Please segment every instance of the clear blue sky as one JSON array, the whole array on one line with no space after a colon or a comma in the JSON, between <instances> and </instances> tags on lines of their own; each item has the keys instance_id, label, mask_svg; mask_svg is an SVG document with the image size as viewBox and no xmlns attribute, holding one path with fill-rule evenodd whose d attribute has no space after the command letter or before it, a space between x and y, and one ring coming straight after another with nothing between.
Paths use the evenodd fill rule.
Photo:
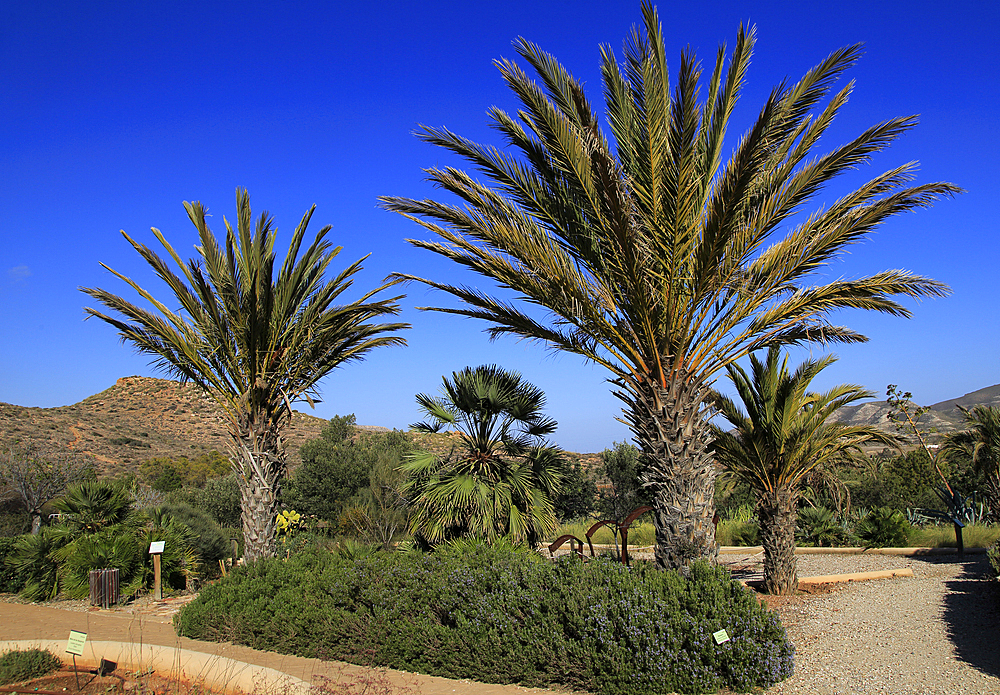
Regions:
<instances>
[{"instance_id":1,"label":"clear blue sky","mask_svg":"<svg viewBox=\"0 0 1000 695\"><path fill-rule=\"evenodd\" d=\"M310 205L317 204L314 225L333 224L332 238L344 247L341 266L371 252L357 289L374 286L393 270L452 279L456 269L403 241L423 230L375 206L377 195L430 196L421 168L454 162L411 135L417 124L442 125L479 141L497 143L484 114L491 105L514 108L492 60L515 55L510 42L522 35L557 56L600 99L599 44L618 49L630 26L640 20L639 3L553 0L549 2L217 3L6 2L0 8L0 401L41 408L69 404L110 386L120 375L158 375L102 322L84 321L82 285L125 293L123 284L100 267L102 262L155 288L146 266L118 233L121 229L152 245L151 226L159 227L184 256L193 255L194 233L180 202L198 199L210 208L217 232L234 212L236 186L248 187L255 212L269 210L286 236ZM867 54L849 76L857 81L856 92L824 146L828 150L881 119L919 113L922 123L855 178L833 187L823 200L907 160L920 160L919 181L949 180L968 190L958 198L896 219L830 269L829 277L853 277L889 268L905 268L950 284L953 296L914 304L912 321L854 312L836 318L871 337L868 344L837 347L840 360L815 386L854 381L882 394L887 383L897 383L926 405L998 382L997 265L1000 247L995 227L1000 161L1000 44L994 35L1000 19L997 2L740 2L660 3L671 64L687 44L709 61L721 42L732 42L741 19L758 25L758 45L732 133L745 129L770 88L784 78L794 79L839 46L864 41ZM549 413L561 424L554 440L572 451L597 451L628 436L602 371L575 358L509 339L489 344L479 324L456 317L417 312L412 307L448 300L411 285L403 302L409 347L383 350L326 378L317 416L355 413L359 423L404 428L418 418L413 394L438 391L443 373L488 362L517 370L548 393Z\"/></svg>"}]
</instances>

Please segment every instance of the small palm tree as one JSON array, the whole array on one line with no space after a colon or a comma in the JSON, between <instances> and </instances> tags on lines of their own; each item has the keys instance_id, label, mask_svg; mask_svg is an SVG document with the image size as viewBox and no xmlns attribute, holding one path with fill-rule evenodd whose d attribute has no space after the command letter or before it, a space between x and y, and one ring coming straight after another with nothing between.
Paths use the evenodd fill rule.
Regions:
<instances>
[{"instance_id":1,"label":"small palm tree","mask_svg":"<svg viewBox=\"0 0 1000 695\"><path fill-rule=\"evenodd\" d=\"M713 424L713 454L730 474L750 485L756 492L764 556L764 585L769 593L787 594L796 592L795 534L799 497L803 480L814 470L848 461L852 454L860 454L862 445L870 443L895 444L896 438L872 426L854 426L829 420L836 411L861 399L874 397L872 393L856 385L840 385L824 393L810 393L807 389L816 375L836 359L832 356L807 360L790 374L778 347L771 346L763 362L754 354L750 355L751 375L735 364L727 366L727 370L746 412L727 396L716 394L715 403L720 413L734 428L728 432Z\"/></svg>"},{"instance_id":2,"label":"small palm tree","mask_svg":"<svg viewBox=\"0 0 1000 695\"><path fill-rule=\"evenodd\" d=\"M266 212L254 224L247 192L237 189L237 223L234 229L226 219L226 238L222 247L207 225L205 209L200 203L183 203L199 235L198 257L185 264L157 228L152 230L183 275L178 277L160 255L121 232L172 292L181 309L173 310L136 282L105 266L154 307L149 311L103 289L86 288L82 290L124 318L118 319L88 307L85 312L114 326L122 337L171 376L196 383L223 409L229 431L231 458L241 487L243 527L247 560L273 555L278 497L286 463L282 433L292 418L292 403L302 399L313 405L319 381L342 363L360 359L376 347L406 343L393 333L408 326L400 323L372 323L372 319L398 313L398 297L375 301L373 296L390 285L382 285L349 305L336 303L361 267L362 258L331 278L326 278L332 262L341 249L324 240L331 227L323 227L300 256L305 233L315 206L301 218L281 267L275 268L276 229Z\"/></svg>"},{"instance_id":3,"label":"small palm tree","mask_svg":"<svg viewBox=\"0 0 1000 695\"><path fill-rule=\"evenodd\" d=\"M105 481L86 481L69 488L66 495L53 501L52 505L60 514L60 520L66 522L69 526L86 534L93 534L125 521L132 511L132 505L128 493L119 485Z\"/></svg>"},{"instance_id":4,"label":"small palm tree","mask_svg":"<svg viewBox=\"0 0 1000 695\"><path fill-rule=\"evenodd\" d=\"M963 454L970 457L976 472L984 478L983 492L990 519L994 522L1000 522L1000 408L982 405L976 405L971 410L959 407L966 421L967 430L949 435L941 452L948 456Z\"/></svg>"},{"instance_id":5,"label":"small palm tree","mask_svg":"<svg viewBox=\"0 0 1000 695\"><path fill-rule=\"evenodd\" d=\"M449 259L513 292L504 296L466 285L398 274L458 297L462 306L430 309L487 320L490 336L515 335L582 356L609 369L627 422L643 455L643 481L654 498L658 564L670 568L717 552L713 529L715 468L708 450L711 441L709 397L715 374L752 351L767 345L821 341L858 342L866 337L828 320L838 309L853 308L910 316L894 297L939 296L948 290L942 284L900 269L819 284L815 273L893 215L928 205L959 190L946 182L908 186L915 164L895 167L810 215L803 209L830 180L864 163L916 123L913 117L895 118L872 127L826 155L812 154L852 91L851 84L831 95L833 84L861 53L857 45L836 51L793 84L775 87L726 162L723 149L755 43L754 30L739 30L731 56L719 49L700 103L701 68L694 54L683 52L672 88L657 11L644 1L645 33L636 28L626 42L624 62L604 47L602 73L609 134L605 132L581 85L555 58L523 39L514 48L538 75L539 85L512 61L498 61L500 72L523 106L514 116L494 107L489 114L506 148L478 144L445 129L425 128L420 137L468 161L481 178L452 167L427 170L430 180L461 203L382 197L383 207L409 217L441 239L410 242Z\"/></svg>"},{"instance_id":6,"label":"small palm tree","mask_svg":"<svg viewBox=\"0 0 1000 695\"><path fill-rule=\"evenodd\" d=\"M443 397L418 394L417 403L429 419L410 426L420 432L436 432L448 427L459 431L461 443L442 457L429 453L417 454L400 467L407 476L402 492L415 507L410 530L427 546L469 535L491 543L502 537L534 546L558 525L553 506L563 461L559 451L545 442L544 437L556 430L556 422L542 414L545 402L543 391L521 379L521 375L492 366L469 368L453 373L453 379L444 378Z\"/></svg>"}]
</instances>

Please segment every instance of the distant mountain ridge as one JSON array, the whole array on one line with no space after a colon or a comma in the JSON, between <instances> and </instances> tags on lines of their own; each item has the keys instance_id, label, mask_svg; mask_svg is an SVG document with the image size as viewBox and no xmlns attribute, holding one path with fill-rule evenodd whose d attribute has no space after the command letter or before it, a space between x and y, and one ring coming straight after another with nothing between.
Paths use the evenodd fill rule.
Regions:
<instances>
[{"instance_id":1,"label":"distant mountain ridge","mask_svg":"<svg viewBox=\"0 0 1000 695\"><path fill-rule=\"evenodd\" d=\"M161 379L132 376L118 379L114 385L73 405L51 408L24 407L0 402L0 446L6 447L16 441L29 441L44 452L85 454L96 459L102 473L111 474L136 470L142 461L155 457L194 457L212 450L227 453L227 429L217 406L194 385ZM1000 388L998 384L932 405L920 421L921 428L937 435L962 429L963 421L958 406L970 408L976 405L1000 406ZM318 437L327 420L296 411L286 437L289 465L292 470L300 464L299 448L305 441ZM875 401L842 409L836 419L853 424L871 424L891 432L897 431L887 416L890 409L885 401ZM414 435L418 446L426 450L443 452L453 444L456 434ZM567 456L591 470L599 465L599 455L567 452ZM387 428L362 426L361 429L382 430Z\"/></svg>"},{"instance_id":2,"label":"distant mountain ridge","mask_svg":"<svg viewBox=\"0 0 1000 695\"><path fill-rule=\"evenodd\" d=\"M958 406L969 409L977 405L1000 407L1000 383L968 393L960 397L947 400L931 405L929 410L920 418L918 425L921 430L937 436L960 430L964 428L964 419ZM873 425L888 432L897 433L896 425L887 417L891 409L886 401L882 400L842 408L834 415L833 420L853 425Z\"/></svg>"},{"instance_id":3,"label":"distant mountain ridge","mask_svg":"<svg viewBox=\"0 0 1000 695\"><path fill-rule=\"evenodd\" d=\"M7 446L15 441L30 442L43 452L84 454L95 459L102 473L111 474L136 470L141 462L154 457L195 457L214 449L227 454L227 428L217 405L195 385L147 377L131 376L121 378L112 386L73 405L50 408L36 408L0 403L0 445ZM297 466L300 461L298 451L302 443L318 436L327 420L296 412L285 435L290 466Z\"/></svg>"}]
</instances>

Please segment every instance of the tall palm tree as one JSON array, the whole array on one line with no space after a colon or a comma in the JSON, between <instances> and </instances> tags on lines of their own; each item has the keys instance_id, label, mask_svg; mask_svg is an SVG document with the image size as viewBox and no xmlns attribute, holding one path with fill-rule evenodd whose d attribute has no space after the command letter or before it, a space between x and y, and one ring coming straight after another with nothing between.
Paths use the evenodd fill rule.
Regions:
<instances>
[{"instance_id":1,"label":"tall palm tree","mask_svg":"<svg viewBox=\"0 0 1000 695\"><path fill-rule=\"evenodd\" d=\"M984 482L983 492L991 521L1000 523L1000 408L981 405L976 405L971 410L959 407L966 421L967 430L950 434L945 442L942 453L949 457L961 453L969 456L977 473L983 476Z\"/></svg>"},{"instance_id":2,"label":"tall palm tree","mask_svg":"<svg viewBox=\"0 0 1000 695\"><path fill-rule=\"evenodd\" d=\"M460 444L442 457L431 453L417 454L400 467L407 476L402 493L415 505L410 529L420 540L431 545L467 535L493 542L502 537L534 546L557 526L553 502L561 476L562 460L560 452L543 439L556 429L556 422L542 414L545 402L544 393L517 374L492 365L466 369L453 373L452 379L445 378L442 398L419 393L417 403L429 419L410 426L420 432L435 432L452 427L460 433Z\"/></svg>"},{"instance_id":3,"label":"tall palm tree","mask_svg":"<svg viewBox=\"0 0 1000 695\"><path fill-rule=\"evenodd\" d=\"M810 154L852 92L851 83L827 99L834 82L860 55L858 45L836 51L792 85L780 84L767 98L756 121L736 143L728 161L723 163L723 146L748 66L756 34L741 28L728 61L724 46L717 53L704 102L699 102L700 64L689 50L682 53L671 93L662 33L655 8L643 2L645 32L633 28L620 63L610 48L602 48L602 72L609 139L581 86L555 58L521 38L514 47L541 79L538 85L515 63L501 59L498 69L523 106L514 116L494 107L489 113L507 148L477 144L447 130L424 127L420 137L469 161L484 181L454 167L428 169L429 180L457 198L461 204L383 196L382 205L419 223L443 241L411 240L413 245L435 252L496 282L507 294L400 274L458 297L465 305L431 309L487 320L491 337L511 334L583 356L609 369L629 426L645 458L644 483L654 491L658 563L673 568L693 557L715 555L713 477L706 400L717 372L754 349L771 344L864 341L862 334L829 323L828 315L842 308L861 308L904 317L911 312L891 298L945 295L943 284L899 269L825 283L814 274L890 217L959 191L947 182L908 187L915 164L897 166L810 215L802 208L831 179L864 163L916 123L916 117L897 118L875 125L823 157ZM524 308L541 305L547 315Z\"/></svg>"},{"instance_id":4,"label":"tall palm tree","mask_svg":"<svg viewBox=\"0 0 1000 695\"><path fill-rule=\"evenodd\" d=\"M750 355L751 371L749 375L737 364L727 365L727 371L745 408L746 413L730 398L716 393L715 403L720 413L734 428L728 432L713 424L714 441L711 448L717 459L734 477L747 483L756 493L764 556L764 584L769 593L787 594L796 592L795 531L799 496L804 479L815 471L848 461L867 443L896 444L894 437L872 426L862 425L854 426L828 420L836 411L861 399L874 397L872 393L856 385L840 385L824 393L811 393L807 389L816 375L835 360L834 356L806 360L791 375L787 368L787 356L782 360L779 347L771 346L763 362L754 354Z\"/></svg>"},{"instance_id":5,"label":"tall palm tree","mask_svg":"<svg viewBox=\"0 0 1000 695\"><path fill-rule=\"evenodd\" d=\"M225 220L226 236L223 247L207 225L201 203L183 203L199 235L198 257L185 264L158 229L151 230L183 274L178 277L160 255L121 232L173 293L181 309L173 310L125 275L105 266L154 307L150 311L102 289L82 288L85 292L124 318L119 320L90 307L85 312L112 325L138 352L152 356L156 365L170 375L197 384L223 409L229 431L232 460L241 486L243 527L248 560L273 555L278 493L287 466L281 433L293 417L291 404L299 399L314 404L318 381L344 362L360 359L377 346L406 344L395 332L408 326L400 323L372 323L372 319L398 313L398 297L376 300L372 297L393 283L382 285L351 304L335 304L361 267L362 258L331 278L325 276L341 247L333 247L325 238L331 227L323 227L300 256L304 236L315 206L307 212L296 229L283 263L275 273L275 227L266 212L253 223L248 193L237 189L237 226Z\"/></svg>"}]
</instances>

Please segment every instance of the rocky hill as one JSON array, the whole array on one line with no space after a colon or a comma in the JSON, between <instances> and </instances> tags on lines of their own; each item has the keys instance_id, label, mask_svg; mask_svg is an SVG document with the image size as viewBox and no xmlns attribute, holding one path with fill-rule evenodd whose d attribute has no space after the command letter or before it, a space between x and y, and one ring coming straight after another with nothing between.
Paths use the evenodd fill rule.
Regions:
<instances>
[{"instance_id":1,"label":"rocky hill","mask_svg":"<svg viewBox=\"0 0 1000 695\"><path fill-rule=\"evenodd\" d=\"M0 446L5 447L15 442L29 442L43 453L86 455L96 460L101 473L112 475L136 470L143 461L156 457L193 457L214 450L227 454L227 430L218 407L194 385L153 378L132 376L118 379L115 385L74 405L52 408L25 407L0 402ZM290 470L300 464L299 448L304 442L318 437L327 420L296 411L290 428L285 432ZM442 454L456 442L458 434L414 434L419 447ZM599 459L597 454L570 454L570 457L581 461L588 467L595 466ZM379 426L361 429L386 430Z\"/></svg>"},{"instance_id":2,"label":"rocky hill","mask_svg":"<svg viewBox=\"0 0 1000 695\"><path fill-rule=\"evenodd\" d=\"M133 470L143 461L155 457L193 457L215 450L226 453L227 430L219 408L194 385L159 379L134 376L117 379L115 385L74 405L51 408L34 408L0 403L0 446L16 441L29 442L43 452L83 454L95 458L102 473L113 474ZM286 436L290 466L299 464L298 450L302 443L318 436L327 420L296 412Z\"/></svg>"},{"instance_id":3,"label":"rocky hill","mask_svg":"<svg viewBox=\"0 0 1000 695\"><path fill-rule=\"evenodd\" d=\"M958 407L971 408L977 405L1000 406L1000 384L970 392L961 397L947 400L931 405L929 410L920 418L918 425L922 431L929 433L933 438L962 429L964 425L964 419ZM834 417L835 420L855 425L874 425L889 432L898 433L888 415L891 410L885 400L869 402L861 405L842 408ZM903 432L908 435L908 431Z\"/></svg>"}]
</instances>

